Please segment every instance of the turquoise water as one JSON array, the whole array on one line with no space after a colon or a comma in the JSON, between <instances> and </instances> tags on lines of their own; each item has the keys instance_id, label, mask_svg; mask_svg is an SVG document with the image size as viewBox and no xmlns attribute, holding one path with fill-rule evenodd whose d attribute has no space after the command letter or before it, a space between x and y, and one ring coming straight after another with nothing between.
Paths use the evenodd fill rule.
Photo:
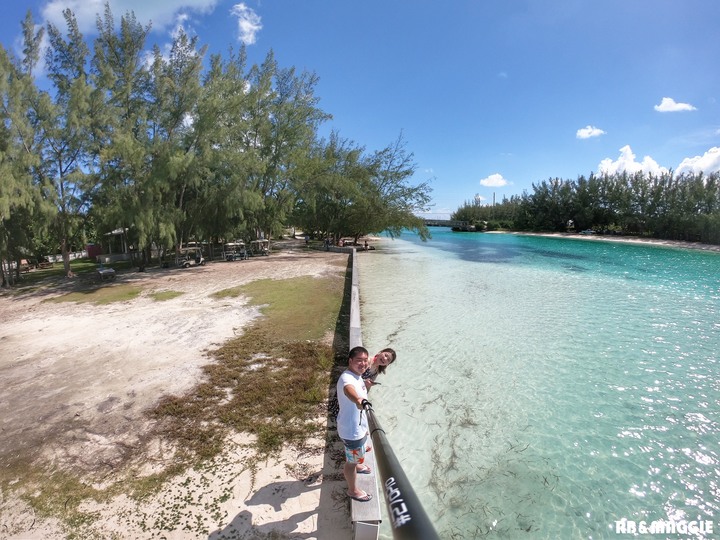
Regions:
<instances>
[{"instance_id":1,"label":"turquoise water","mask_svg":"<svg viewBox=\"0 0 720 540\"><path fill-rule=\"evenodd\" d=\"M720 254L629 244L498 234L453 233L446 229L433 229L433 240L424 244L411 235L387 243L383 249L359 256L363 342L373 352L390 345L398 351L398 360L369 395L383 428L442 538L617 538L615 521L706 520L714 522L715 537L720 538L720 362ZM392 537L385 519L383 537Z\"/></svg>"}]
</instances>

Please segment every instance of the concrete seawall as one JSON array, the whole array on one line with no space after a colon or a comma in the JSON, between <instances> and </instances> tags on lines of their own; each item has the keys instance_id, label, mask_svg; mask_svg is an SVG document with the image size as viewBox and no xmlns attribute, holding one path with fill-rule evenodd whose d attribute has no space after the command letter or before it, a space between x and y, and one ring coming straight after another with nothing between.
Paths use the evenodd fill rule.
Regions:
<instances>
[{"instance_id":1,"label":"concrete seawall","mask_svg":"<svg viewBox=\"0 0 720 540\"><path fill-rule=\"evenodd\" d=\"M372 473L368 475L358 475L358 487L368 493L373 495L372 501L364 502L351 501L351 518L353 526L353 540L378 540L381 519L381 504L376 473L375 453L371 451L366 454L366 464L371 468ZM362 335L360 311L359 276L357 265L357 254L355 248L336 248L332 251L350 251L352 260L351 271L352 275L350 312L349 347L362 346Z\"/></svg>"}]
</instances>

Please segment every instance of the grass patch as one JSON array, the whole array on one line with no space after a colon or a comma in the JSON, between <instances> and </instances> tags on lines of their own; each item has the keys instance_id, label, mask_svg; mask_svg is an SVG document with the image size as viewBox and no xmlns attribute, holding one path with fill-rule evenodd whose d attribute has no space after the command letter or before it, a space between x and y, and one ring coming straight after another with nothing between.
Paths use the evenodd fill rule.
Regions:
<instances>
[{"instance_id":1,"label":"grass patch","mask_svg":"<svg viewBox=\"0 0 720 540\"><path fill-rule=\"evenodd\" d=\"M79 303L88 302L98 305L103 305L115 302L119 302L131 300L137 297L142 291L141 287L130 285L115 285L110 286L69 293L46 301L51 302L75 302Z\"/></svg>"},{"instance_id":2,"label":"grass patch","mask_svg":"<svg viewBox=\"0 0 720 540\"><path fill-rule=\"evenodd\" d=\"M185 293L178 291L157 291L159 292L154 292L149 295L153 300L158 301L164 301L173 299L180 296Z\"/></svg>"},{"instance_id":3,"label":"grass patch","mask_svg":"<svg viewBox=\"0 0 720 540\"><path fill-rule=\"evenodd\" d=\"M61 279L65 277L66 273L62 261L54 263L52 268L40 269L34 269L29 272L21 273L20 280L17 285L21 287L31 286L36 284L49 278L56 278ZM83 275L92 273L98 269L98 265L95 261L87 258L75 259L70 261L70 268L73 273L77 275ZM131 269L133 266L130 261L119 261L104 265L107 268L112 268L118 271Z\"/></svg>"},{"instance_id":4,"label":"grass patch","mask_svg":"<svg viewBox=\"0 0 720 540\"><path fill-rule=\"evenodd\" d=\"M342 299L342 282L330 284L326 280L306 276L287 280L278 280L266 279L254 281L241 286L223 290L213 294L215 298L236 297L242 295L250 297L249 305L262 306L262 313L272 320L272 326L283 335L276 338L284 342L306 339L320 339L335 324Z\"/></svg>"},{"instance_id":5,"label":"grass patch","mask_svg":"<svg viewBox=\"0 0 720 540\"><path fill-rule=\"evenodd\" d=\"M39 517L58 517L62 520L66 530L66 538L73 540L87 537L72 531L78 531L97 520L97 514L81 511L80 506L83 501L92 500L103 502L108 499L108 493L98 491L80 480L74 474L57 470L50 471L31 467L26 464L22 467L18 467L17 471L22 471L23 481L26 487L25 492L22 498L31 506ZM3 478L3 491L10 491L11 487Z\"/></svg>"},{"instance_id":6,"label":"grass patch","mask_svg":"<svg viewBox=\"0 0 720 540\"><path fill-rule=\"evenodd\" d=\"M158 435L174 442L178 451L169 467L150 476L138 476L131 468L116 471L120 475L106 489L95 489L89 481L71 472L61 472L52 463L45 468L21 460L0 472L0 492L20 491L39 517L53 516L61 520L68 540L103 538L93 527L99 515L83 510L82 503L92 499L102 503L122 493L140 502L167 489L167 480L179 476L189 467L209 467L225 448L226 435L232 430L255 434L257 455L243 464L252 468L259 466L263 458L289 443L301 444L310 436L322 434L325 425L315 419L325 412L324 405L335 359L333 348L323 339L336 329L345 292L345 274L339 274L316 279L306 277L280 281L262 280L231 291L224 296L247 295L254 305L260 305L263 315L239 337L228 342L215 353L215 362L205 367L205 381L183 396L167 396L148 414L159 420L157 432L146 434L149 441ZM193 488L172 498L152 514L132 515L144 531L154 531L161 537L163 531L176 529L180 520L190 519L182 511L192 498L202 499L202 490ZM134 297L141 291L138 287L114 285L86 292L65 295L60 301L89 301L101 303ZM182 528L198 532L197 537L208 537L209 531L201 530L201 524L188 522ZM206 511L218 512L218 501L206 502Z\"/></svg>"},{"instance_id":7,"label":"grass patch","mask_svg":"<svg viewBox=\"0 0 720 540\"><path fill-rule=\"evenodd\" d=\"M264 316L237 338L227 343L215 353L216 362L205 367L206 379L191 395L165 397L151 414L163 420L165 435L180 442L179 446L202 458L211 458L219 453L225 433L230 429L257 435L256 448L260 454L270 454L288 442L300 444L310 436L319 433L321 427L314 421L327 395L335 355L331 346L320 342L323 337L334 330L342 302L344 278L339 276L319 278L304 277L285 280L261 280L215 294L217 298L245 295L250 296L252 305L259 305Z\"/></svg>"}]
</instances>

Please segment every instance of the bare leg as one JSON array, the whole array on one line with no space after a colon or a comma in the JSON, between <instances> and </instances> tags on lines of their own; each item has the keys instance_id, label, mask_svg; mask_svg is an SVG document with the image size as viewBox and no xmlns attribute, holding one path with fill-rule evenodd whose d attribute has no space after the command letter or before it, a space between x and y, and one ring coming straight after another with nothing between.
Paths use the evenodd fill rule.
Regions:
<instances>
[{"instance_id":1,"label":"bare leg","mask_svg":"<svg viewBox=\"0 0 720 540\"><path fill-rule=\"evenodd\" d=\"M344 475L348 485L348 489L347 494L353 497L362 497L366 495L364 491L357 488L357 479L356 464L346 462L344 465Z\"/></svg>"}]
</instances>

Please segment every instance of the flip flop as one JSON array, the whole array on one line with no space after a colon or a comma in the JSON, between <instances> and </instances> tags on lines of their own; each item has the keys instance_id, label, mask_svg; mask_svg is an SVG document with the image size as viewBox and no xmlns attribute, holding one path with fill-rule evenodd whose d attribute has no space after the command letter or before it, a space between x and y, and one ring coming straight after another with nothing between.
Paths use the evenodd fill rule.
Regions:
<instances>
[{"instance_id":1,"label":"flip flop","mask_svg":"<svg viewBox=\"0 0 720 540\"><path fill-rule=\"evenodd\" d=\"M361 502L368 502L372 499L372 495L367 493L363 496L359 497L352 496L348 494L348 497L356 501Z\"/></svg>"},{"instance_id":2,"label":"flip flop","mask_svg":"<svg viewBox=\"0 0 720 540\"><path fill-rule=\"evenodd\" d=\"M359 474L371 474L371 468L367 466L363 466L365 467L361 469L356 469L358 475Z\"/></svg>"}]
</instances>

